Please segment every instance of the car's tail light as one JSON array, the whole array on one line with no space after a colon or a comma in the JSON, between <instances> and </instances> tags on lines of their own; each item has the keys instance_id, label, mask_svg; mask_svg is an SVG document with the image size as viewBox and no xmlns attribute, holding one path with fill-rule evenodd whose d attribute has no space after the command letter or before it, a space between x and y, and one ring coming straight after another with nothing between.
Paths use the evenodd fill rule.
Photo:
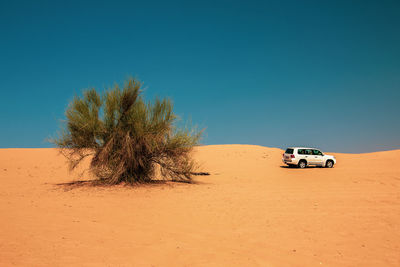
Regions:
<instances>
[{"instance_id":1,"label":"car's tail light","mask_svg":"<svg viewBox=\"0 0 400 267\"><path fill-rule=\"evenodd\" d=\"M295 158L295 155L291 154L290 158L291 156L291 158Z\"/></svg>"}]
</instances>

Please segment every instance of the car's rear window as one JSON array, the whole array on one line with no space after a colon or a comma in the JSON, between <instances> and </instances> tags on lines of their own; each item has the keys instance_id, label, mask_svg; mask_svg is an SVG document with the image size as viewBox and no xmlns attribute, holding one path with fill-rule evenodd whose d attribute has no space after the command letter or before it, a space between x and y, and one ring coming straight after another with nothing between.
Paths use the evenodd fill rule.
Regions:
<instances>
[{"instance_id":1,"label":"car's rear window","mask_svg":"<svg viewBox=\"0 0 400 267\"><path fill-rule=\"evenodd\" d=\"M290 148L287 148L285 152L287 154L293 154L294 149Z\"/></svg>"}]
</instances>

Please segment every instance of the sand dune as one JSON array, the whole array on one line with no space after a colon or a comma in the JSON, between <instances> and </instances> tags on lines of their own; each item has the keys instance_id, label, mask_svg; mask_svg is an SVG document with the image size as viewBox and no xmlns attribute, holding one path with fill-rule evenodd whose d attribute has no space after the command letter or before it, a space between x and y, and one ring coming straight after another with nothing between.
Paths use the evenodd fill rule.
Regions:
<instances>
[{"instance_id":1,"label":"sand dune","mask_svg":"<svg viewBox=\"0 0 400 267\"><path fill-rule=\"evenodd\" d=\"M210 172L210 176L196 176L197 184L171 183L133 188L120 186L110 188L81 186L72 188L58 184L80 179L89 179L89 174L69 173L64 158L54 149L0 149L0 266L258 266L400 266L400 165L398 161L400 150L365 154L335 154L338 162L334 169L312 168L301 170L281 167L281 149L244 145L219 145L196 148L195 157L201 164L202 170Z\"/></svg>"}]
</instances>

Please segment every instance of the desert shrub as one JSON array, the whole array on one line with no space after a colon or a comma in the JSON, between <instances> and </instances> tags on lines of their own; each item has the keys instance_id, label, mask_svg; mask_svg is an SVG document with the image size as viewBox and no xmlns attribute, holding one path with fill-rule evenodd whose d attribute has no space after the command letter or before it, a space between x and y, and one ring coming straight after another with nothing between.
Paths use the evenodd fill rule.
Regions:
<instances>
[{"instance_id":1,"label":"desert shrub","mask_svg":"<svg viewBox=\"0 0 400 267\"><path fill-rule=\"evenodd\" d=\"M90 170L97 176L99 180L109 184L146 182L154 179L155 170L159 168L162 179L169 179L190 181L195 167L190 153L199 140L201 132L191 130L187 128L177 127L177 117L173 112L173 105L169 99L156 99L152 102L145 102L141 94L142 83L132 78L125 83L122 89L117 85L100 95L94 88L83 92L83 98L75 96L67 109L65 125L57 137L52 140L69 160L71 169L75 168L84 158L91 156Z\"/></svg>"}]
</instances>

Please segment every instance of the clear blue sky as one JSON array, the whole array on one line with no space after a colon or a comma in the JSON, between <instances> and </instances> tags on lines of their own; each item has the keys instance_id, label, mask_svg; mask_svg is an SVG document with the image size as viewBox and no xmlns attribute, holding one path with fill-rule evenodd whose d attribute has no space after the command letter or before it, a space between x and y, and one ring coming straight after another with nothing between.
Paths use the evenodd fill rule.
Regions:
<instances>
[{"instance_id":1,"label":"clear blue sky","mask_svg":"<svg viewBox=\"0 0 400 267\"><path fill-rule=\"evenodd\" d=\"M176 113L206 129L202 144L254 144L281 148L293 145L316 146L326 151L345 152L365 152L400 148L400 1L147 1L0 1L0 147L51 147L44 139L55 134L70 100L83 89L94 86L100 89L122 82L129 76L136 76L146 84L146 99L166 96L173 98Z\"/></svg>"}]
</instances>

